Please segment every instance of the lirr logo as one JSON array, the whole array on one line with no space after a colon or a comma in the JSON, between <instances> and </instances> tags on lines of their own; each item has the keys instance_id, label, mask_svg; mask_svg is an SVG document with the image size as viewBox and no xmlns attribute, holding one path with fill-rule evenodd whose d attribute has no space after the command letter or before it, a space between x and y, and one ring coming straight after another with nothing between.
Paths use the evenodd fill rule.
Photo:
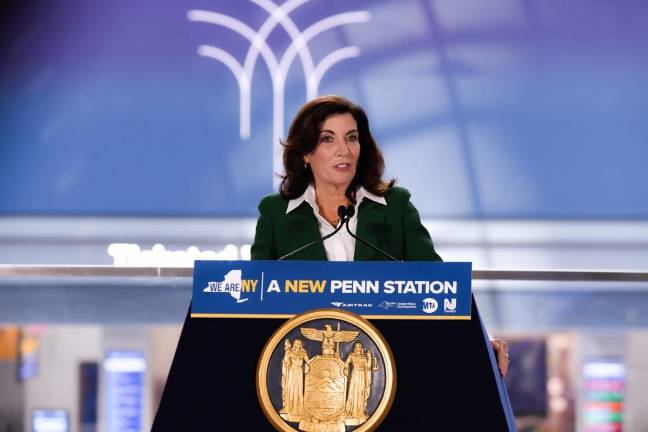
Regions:
<instances>
[{"instance_id":1,"label":"lirr logo","mask_svg":"<svg viewBox=\"0 0 648 432\"><path fill-rule=\"evenodd\" d=\"M223 281L209 281L208 286L203 289L203 292L208 293L224 293L228 294L235 299L237 303L242 303L248 300L248 298L242 298L242 292L255 292L258 280L242 280L242 270L230 270L224 277Z\"/></svg>"},{"instance_id":2,"label":"lirr logo","mask_svg":"<svg viewBox=\"0 0 648 432\"><path fill-rule=\"evenodd\" d=\"M435 299L431 298L427 298L423 299L423 311L426 313L430 314L436 312L438 308L438 303Z\"/></svg>"}]
</instances>

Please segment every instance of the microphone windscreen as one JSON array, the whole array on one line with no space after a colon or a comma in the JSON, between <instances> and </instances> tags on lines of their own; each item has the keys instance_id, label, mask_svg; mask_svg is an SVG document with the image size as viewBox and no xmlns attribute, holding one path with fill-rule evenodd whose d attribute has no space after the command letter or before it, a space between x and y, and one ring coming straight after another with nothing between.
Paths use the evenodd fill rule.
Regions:
<instances>
[{"instance_id":1,"label":"microphone windscreen","mask_svg":"<svg viewBox=\"0 0 648 432\"><path fill-rule=\"evenodd\" d=\"M355 212L355 208L353 205L349 205L345 210L346 213L348 217L349 218L353 217L353 216Z\"/></svg>"},{"instance_id":2,"label":"microphone windscreen","mask_svg":"<svg viewBox=\"0 0 648 432\"><path fill-rule=\"evenodd\" d=\"M341 205L340 205L337 210L338 215L342 221L347 215L347 208Z\"/></svg>"}]
</instances>

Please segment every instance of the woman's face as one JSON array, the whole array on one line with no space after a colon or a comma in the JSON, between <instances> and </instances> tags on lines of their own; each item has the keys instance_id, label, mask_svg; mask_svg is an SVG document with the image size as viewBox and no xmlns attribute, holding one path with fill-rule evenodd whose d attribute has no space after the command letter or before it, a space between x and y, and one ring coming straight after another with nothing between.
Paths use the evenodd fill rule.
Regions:
<instances>
[{"instance_id":1,"label":"woman's face","mask_svg":"<svg viewBox=\"0 0 648 432\"><path fill-rule=\"evenodd\" d=\"M347 188L354 177L360 152L360 146L356 121L350 113L336 114L327 117L320 127L318 142L315 150L304 157L304 161L310 164L316 186L325 187Z\"/></svg>"}]
</instances>

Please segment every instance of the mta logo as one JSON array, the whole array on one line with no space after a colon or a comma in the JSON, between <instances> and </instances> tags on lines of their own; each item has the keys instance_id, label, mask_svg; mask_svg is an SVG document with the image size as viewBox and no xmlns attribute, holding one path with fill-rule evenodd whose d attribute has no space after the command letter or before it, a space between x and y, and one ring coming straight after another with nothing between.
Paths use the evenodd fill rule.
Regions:
<instances>
[{"instance_id":1,"label":"mta logo","mask_svg":"<svg viewBox=\"0 0 648 432\"><path fill-rule=\"evenodd\" d=\"M426 298L424 299L423 300L423 311L426 313L430 314L436 312L438 308L438 302L433 298Z\"/></svg>"}]
</instances>

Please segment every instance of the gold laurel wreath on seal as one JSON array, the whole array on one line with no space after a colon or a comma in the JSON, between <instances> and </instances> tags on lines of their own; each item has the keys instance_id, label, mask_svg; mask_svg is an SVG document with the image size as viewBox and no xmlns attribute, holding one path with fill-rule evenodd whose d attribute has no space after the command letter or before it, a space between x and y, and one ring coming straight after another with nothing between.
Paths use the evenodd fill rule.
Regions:
<instances>
[{"instance_id":1,"label":"gold laurel wreath on seal","mask_svg":"<svg viewBox=\"0 0 648 432\"><path fill-rule=\"evenodd\" d=\"M389 411L394 400L396 387L396 370L394 356L387 342L378 329L365 319L356 314L338 309L319 309L297 315L280 326L273 334L264 347L258 362L256 385L257 395L263 411L266 416L276 429L283 432L300 432L287 423L286 418L292 421L298 421L285 414L280 414L273 405L268 390L267 384L269 363L273 353L277 347L292 330L311 321L325 319L342 321L352 325L363 331L373 342L378 349L383 359L385 380L383 392L381 399L373 414L361 423L351 423L358 426L353 432L367 432L375 430L385 418ZM322 355L327 349L327 341L330 346L337 342L351 342L359 332L341 331L334 332L330 326L325 326L329 328L319 330L308 328L301 328L302 335L308 339L322 341ZM371 354L367 354L360 348L361 355L367 355L371 365ZM315 429L308 430L334 430L332 429L317 429L317 424ZM375 365L373 371L379 366ZM332 345L329 349L335 349ZM329 351L329 359L332 351ZM376 361L374 356L374 365Z\"/></svg>"}]
</instances>

